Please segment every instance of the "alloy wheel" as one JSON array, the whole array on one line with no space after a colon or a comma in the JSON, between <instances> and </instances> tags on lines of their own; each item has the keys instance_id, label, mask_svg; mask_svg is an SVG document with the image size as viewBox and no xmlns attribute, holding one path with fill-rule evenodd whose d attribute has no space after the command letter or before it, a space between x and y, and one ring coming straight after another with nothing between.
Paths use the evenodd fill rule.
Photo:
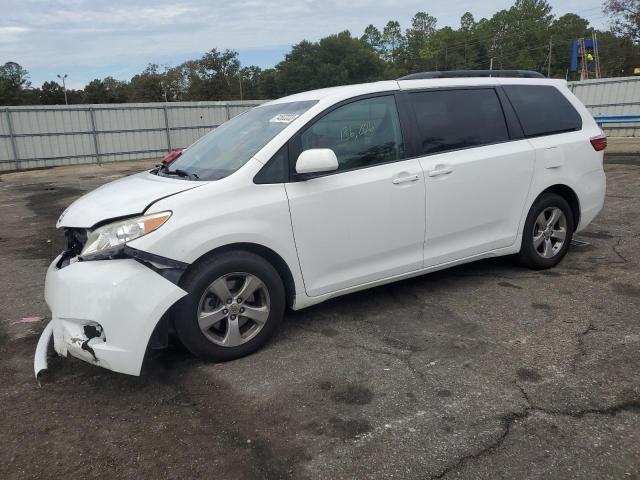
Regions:
<instances>
[{"instance_id":1,"label":"alloy wheel","mask_svg":"<svg viewBox=\"0 0 640 480\"><path fill-rule=\"evenodd\" d=\"M535 222L533 230L533 246L538 255L546 259L552 258L560 252L564 246L567 234L567 220L565 215L559 207L547 207L538 216Z\"/></svg>"},{"instance_id":2,"label":"alloy wheel","mask_svg":"<svg viewBox=\"0 0 640 480\"><path fill-rule=\"evenodd\" d=\"M234 347L244 344L253 338L262 330L268 319L270 311L270 299L268 290L264 282L255 275L244 272L233 272L220 277L210 284L201 297L198 308L198 323L201 331L209 341L224 347Z\"/></svg>"}]
</instances>

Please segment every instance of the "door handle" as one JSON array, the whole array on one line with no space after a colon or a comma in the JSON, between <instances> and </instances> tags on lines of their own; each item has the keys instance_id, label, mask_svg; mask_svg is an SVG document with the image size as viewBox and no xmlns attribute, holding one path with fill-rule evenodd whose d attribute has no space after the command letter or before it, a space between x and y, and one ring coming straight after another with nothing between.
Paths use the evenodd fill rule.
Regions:
<instances>
[{"instance_id":1,"label":"door handle","mask_svg":"<svg viewBox=\"0 0 640 480\"><path fill-rule=\"evenodd\" d=\"M449 174L453 172L453 168L449 166L443 165L437 165L437 166L433 168L434 169L428 171L428 176L431 177L435 177L437 176Z\"/></svg>"},{"instance_id":2,"label":"door handle","mask_svg":"<svg viewBox=\"0 0 640 480\"><path fill-rule=\"evenodd\" d=\"M405 177L393 178L392 183L396 185L406 183L413 182L419 180L419 175L417 174L412 174L414 175L403 176Z\"/></svg>"}]
</instances>

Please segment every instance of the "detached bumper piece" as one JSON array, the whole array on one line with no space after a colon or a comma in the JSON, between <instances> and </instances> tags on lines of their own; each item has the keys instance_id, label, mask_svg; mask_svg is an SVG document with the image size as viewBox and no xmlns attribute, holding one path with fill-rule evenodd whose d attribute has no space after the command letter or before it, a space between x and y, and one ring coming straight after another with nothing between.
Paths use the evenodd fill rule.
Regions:
<instances>
[{"instance_id":1,"label":"detached bumper piece","mask_svg":"<svg viewBox=\"0 0 640 480\"><path fill-rule=\"evenodd\" d=\"M45 299L52 312L52 320L47 327L51 326L55 351L62 356L70 355L90 363L121 373L139 375L147 345L156 325L168 309L187 293L166 277L162 272L164 265L150 268L149 259L122 258L109 260L77 261L59 268L60 256L49 267L45 283ZM43 367L42 358L37 351L34 368ZM46 347L43 365L46 369ZM181 266L171 266L179 271Z\"/></svg>"},{"instance_id":2,"label":"detached bumper piece","mask_svg":"<svg viewBox=\"0 0 640 480\"><path fill-rule=\"evenodd\" d=\"M53 334L53 321L50 321L46 326L41 335L38 341L34 357L34 370L36 381L40 387L40 375L49 368L47 358L49 345Z\"/></svg>"}]
</instances>

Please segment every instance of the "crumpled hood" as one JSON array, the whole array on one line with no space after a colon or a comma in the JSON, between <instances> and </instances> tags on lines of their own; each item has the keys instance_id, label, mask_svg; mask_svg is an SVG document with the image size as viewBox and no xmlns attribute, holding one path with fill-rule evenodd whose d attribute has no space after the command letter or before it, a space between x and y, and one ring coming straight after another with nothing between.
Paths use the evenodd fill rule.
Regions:
<instances>
[{"instance_id":1,"label":"crumpled hood","mask_svg":"<svg viewBox=\"0 0 640 480\"><path fill-rule=\"evenodd\" d=\"M114 218L143 213L149 205L158 200L202 185L207 182L198 182L159 176L147 172L139 173L106 184L84 195L71 204L62 214L57 222L56 227L88 228L102 221Z\"/></svg>"}]
</instances>

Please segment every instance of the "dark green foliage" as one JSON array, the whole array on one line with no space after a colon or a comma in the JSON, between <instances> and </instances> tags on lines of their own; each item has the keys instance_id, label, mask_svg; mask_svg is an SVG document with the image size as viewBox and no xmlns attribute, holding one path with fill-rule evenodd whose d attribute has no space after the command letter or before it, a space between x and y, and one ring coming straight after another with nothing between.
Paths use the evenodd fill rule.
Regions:
<instances>
[{"instance_id":1,"label":"dark green foliage","mask_svg":"<svg viewBox=\"0 0 640 480\"><path fill-rule=\"evenodd\" d=\"M328 36L315 43L304 41L294 46L283 62L276 65L273 79L276 86L276 95L285 95L311 89L340 85L367 82L380 79L384 71L384 61L377 55L366 41L351 37L350 32L346 31L335 35Z\"/></svg>"},{"instance_id":2,"label":"dark green foliage","mask_svg":"<svg viewBox=\"0 0 640 480\"><path fill-rule=\"evenodd\" d=\"M404 32L399 22L392 20L381 28L369 24L359 38L346 31L325 37L316 42L304 40L294 46L281 62L273 68L263 70L256 66L242 67L236 51L212 49L198 59L187 61L175 67L163 67L153 64L127 82L108 77L91 81L82 91L67 90L69 103L99 103L266 99L317 88L397 78L410 72L459 69L488 69L493 61L494 69L531 69L560 78L577 79L577 74L568 72L572 40L597 33L602 76L632 76L635 67L640 67L640 0L606 0L604 7L612 21L612 30L595 32L586 19L570 13L555 18L548 0L516 0L512 7L497 12L490 18L475 19L469 11L461 17L459 28L445 27L437 29L437 19L425 12L417 12ZM40 89L31 88L27 71L15 62L6 62L0 69L0 105L41 104L64 104L64 92L58 82L45 82Z\"/></svg>"}]
</instances>

